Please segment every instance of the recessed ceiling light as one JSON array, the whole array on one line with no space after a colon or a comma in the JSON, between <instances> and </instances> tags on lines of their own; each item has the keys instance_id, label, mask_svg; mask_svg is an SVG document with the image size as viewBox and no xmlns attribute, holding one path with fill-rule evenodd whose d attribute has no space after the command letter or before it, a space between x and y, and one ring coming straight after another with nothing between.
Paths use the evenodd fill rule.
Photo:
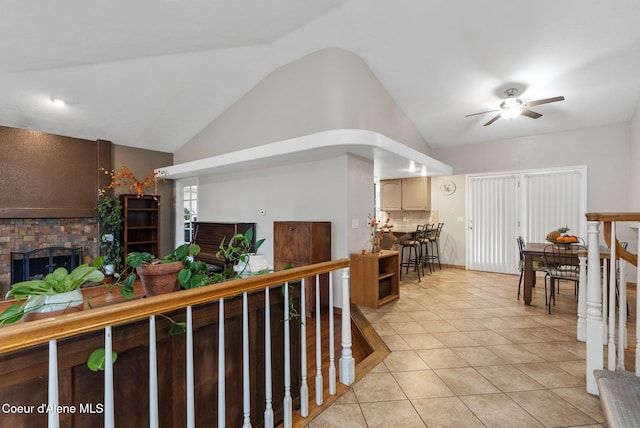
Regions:
<instances>
[{"instance_id":1,"label":"recessed ceiling light","mask_svg":"<svg viewBox=\"0 0 640 428\"><path fill-rule=\"evenodd\" d=\"M57 97L51 97L50 100L53 104L59 107L63 107L67 104L65 100L61 98Z\"/></svg>"}]
</instances>

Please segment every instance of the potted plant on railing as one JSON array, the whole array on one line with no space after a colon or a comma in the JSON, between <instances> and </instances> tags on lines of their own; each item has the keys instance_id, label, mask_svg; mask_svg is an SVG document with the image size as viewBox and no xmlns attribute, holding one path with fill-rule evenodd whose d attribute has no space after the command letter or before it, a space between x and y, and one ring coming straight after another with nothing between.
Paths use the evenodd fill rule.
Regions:
<instances>
[{"instance_id":1,"label":"potted plant on railing","mask_svg":"<svg viewBox=\"0 0 640 428\"><path fill-rule=\"evenodd\" d=\"M0 314L0 325L16 322L22 318L27 321L83 310L84 301L80 287L84 284L89 282L100 283L104 278L104 274L95 267L84 264L75 268L69 273L64 267L60 267L48 274L42 279L25 281L13 284L11 289L7 294L7 298L14 297L17 302L23 299L22 303L13 305Z\"/></svg>"},{"instance_id":2,"label":"potted plant on railing","mask_svg":"<svg viewBox=\"0 0 640 428\"><path fill-rule=\"evenodd\" d=\"M265 239L258 240L253 246L253 230L249 229L245 234L237 234L230 238L227 244L223 238L216 255L234 263L233 271L228 269L223 272L212 272L205 262L195 260L195 256L200 252L200 247L194 243L181 245L162 258L158 258L147 252L132 252L128 254L125 261L129 269L124 280L121 292L125 297L133 297L133 284L139 276L146 296L150 296L175 291L194 288L225 281L229 278L238 278L251 274L257 274L266 272L268 265L264 256L255 253ZM152 283L162 282L161 286Z\"/></svg>"}]
</instances>

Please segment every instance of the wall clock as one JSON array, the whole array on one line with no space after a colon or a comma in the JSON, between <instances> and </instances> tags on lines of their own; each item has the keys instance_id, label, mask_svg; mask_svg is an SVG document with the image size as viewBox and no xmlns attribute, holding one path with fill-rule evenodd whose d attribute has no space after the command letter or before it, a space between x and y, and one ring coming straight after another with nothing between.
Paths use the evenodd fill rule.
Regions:
<instances>
[{"instance_id":1,"label":"wall clock","mask_svg":"<svg viewBox=\"0 0 640 428\"><path fill-rule=\"evenodd\" d=\"M456 186L454 181L450 180L445 180L440 186L440 190L443 195L448 196L453 194L456 190Z\"/></svg>"}]
</instances>

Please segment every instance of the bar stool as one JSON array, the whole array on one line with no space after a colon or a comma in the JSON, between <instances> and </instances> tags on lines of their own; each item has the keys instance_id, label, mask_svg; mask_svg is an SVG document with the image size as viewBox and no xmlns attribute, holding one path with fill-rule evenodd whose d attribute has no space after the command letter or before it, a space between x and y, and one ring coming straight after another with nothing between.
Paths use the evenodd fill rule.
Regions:
<instances>
[{"instance_id":1,"label":"bar stool","mask_svg":"<svg viewBox=\"0 0 640 428\"><path fill-rule=\"evenodd\" d=\"M429 269L429 274L433 273L432 260L429 249L430 243L430 235L434 230L434 224L425 224L421 239L420 238L422 255L421 260L422 266L427 265ZM424 267L423 270L424 273Z\"/></svg>"},{"instance_id":2,"label":"bar stool","mask_svg":"<svg viewBox=\"0 0 640 428\"><path fill-rule=\"evenodd\" d=\"M441 271L441 265L439 247L439 239L441 231L445 223L438 223L438 226L430 233L428 238L430 243L431 249L431 253L429 258L435 268L435 262L436 260Z\"/></svg>"},{"instance_id":3,"label":"bar stool","mask_svg":"<svg viewBox=\"0 0 640 428\"><path fill-rule=\"evenodd\" d=\"M417 225L416 230L408 239L400 240L399 244L401 247L401 251L400 276L402 276L402 267L406 268L406 273L408 273L410 267L414 267L418 275L418 282L421 282L420 273L420 268L422 257L422 246L420 239L423 234L424 229L424 225ZM408 250L408 256L405 261L405 250ZM424 266L423 268L423 276L424 274Z\"/></svg>"}]
</instances>

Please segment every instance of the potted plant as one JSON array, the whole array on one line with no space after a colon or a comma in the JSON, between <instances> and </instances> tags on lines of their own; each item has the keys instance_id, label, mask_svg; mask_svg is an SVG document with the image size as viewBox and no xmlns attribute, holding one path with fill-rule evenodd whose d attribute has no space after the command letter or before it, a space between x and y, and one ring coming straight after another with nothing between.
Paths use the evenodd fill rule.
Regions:
<instances>
[{"instance_id":1,"label":"potted plant","mask_svg":"<svg viewBox=\"0 0 640 428\"><path fill-rule=\"evenodd\" d=\"M147 296L151 296L179 290L181 286L185 288L192 288L209 283L208 277L209 271L205 263L194 260L194 256L199 253L200 248L196 243L180 245L161 259L147 252L130 252L126 258L126 263L131 270L125 280L122 292L125 297L133 297L133 282L139 276Z\"/></svg>"},{"instance_id":2,"label":"potted plant","mask_svg":"<svg viewBox=\"0 0 640 428\"><path fill-rule=\"evenodd\" d=\"M263 243L265 239L258 240L254 245L252 244L253 238L253 228L249 228L244 234L238 233L231 238L226 246L224 239L220 244L217 254L218 257L223 256L229 261L234 264L233 269L237 277L246 276L252 274L258 274L266 272L268 268L268 263L265 255L256 252Z\"/></svg>"},{"instance_id":3,"label":"potted plant","mask_svg":"<svg viewBox=\"0 0 640 428\"><path fill-rule=\"evenodd\" d=\"M25 281L14 284L6 297L14 297L16 301L24 300L22 303L10 306L0 316L0 325L15 322L22 318L27 321L58 315L65 313L82 310L84 302L80 287L87 282L101 282L104 278L104 274L95 267L84 264L75 268L69 273L64 267L60 267L48 274L42 279Z\"/></svg>"},{"instance_id":4,"label":"potted plant","mask_svg":"<svg viewBox=\"0 0 640 428\"><path fill-rule=\"evenodd\" d=\"M250 228L245 234L238 234L232 237L226 244L224 239L220 244L217 256L222 256L234 264L233 272L229 269L220 273L211 271L205 262L195 260L195 256L200 252L200 247L194 243L180 245L164 257L158 258L147 252L131 252L126 256L127 271L117 277L126 277L121 292L127 298L133 298L133 283L139 276L146 294L150 296L175 291L194 288L225 281L230 277L238 277L265 272L268 267L265 256L254 253L265 240L261 239L253 246L253 232Z\"/></svg>"},{"instance_id":5,"label":"potted plant","mask_svg":"<svg viewBox=\"0 0 640 428\"><path fill-rule=\"evenodd\" d=\"M100 227L99 242L102 259L102 264L107 275L112 275L116 272L120 271L122 267L122 246L120 241L120 237L123 225L123 212L122 205L119 198L110 196L103 193L99 197L96 209L96 219Z\"/></svg>"}]
</instances>

